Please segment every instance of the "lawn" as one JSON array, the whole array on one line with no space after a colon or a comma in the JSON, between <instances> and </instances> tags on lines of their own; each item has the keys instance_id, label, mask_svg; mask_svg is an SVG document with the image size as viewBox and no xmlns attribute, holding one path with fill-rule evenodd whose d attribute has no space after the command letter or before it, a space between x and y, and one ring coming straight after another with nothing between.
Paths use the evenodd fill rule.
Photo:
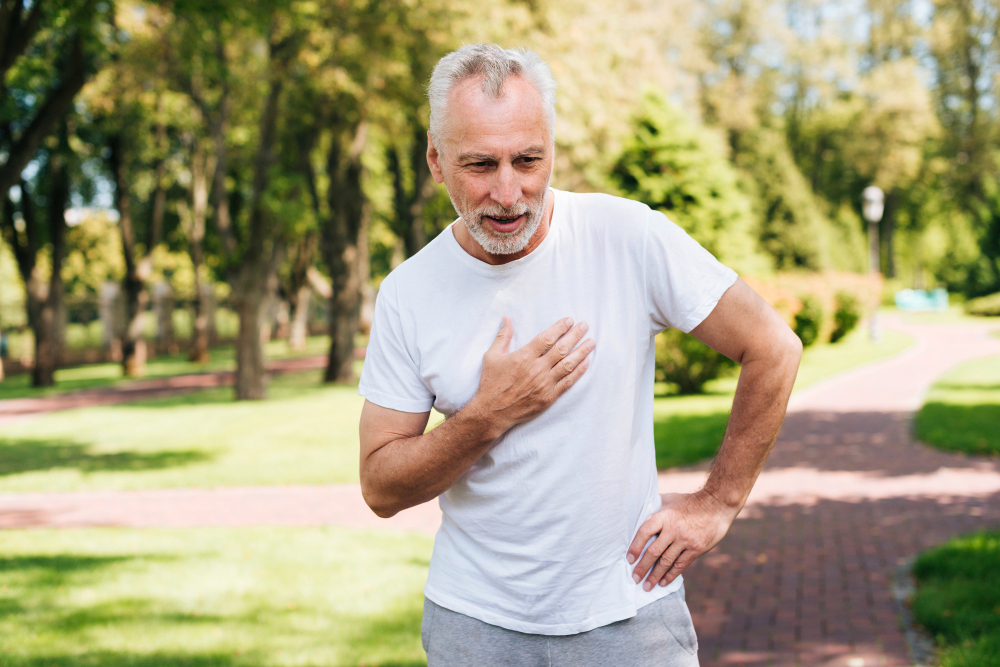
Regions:
<instances>
[{"instance_id":1,"label":"lawn","mask_svg":"<svg viewBox=\"0 0 1000 667\"><path fill-rule=\"evenodd\" d=\"M919 585L912 604L915 618L937 641L942 667L1000 667L1000 532L984 532L954 539L944 545L923 553L914 564L914 573Z\"/></svg>"},{"instance_id":2,"label":"lawn","mask_svg":"<svg viewBox=\"0 0 1000 667\"><path fill-rule=\"evenodd\" d=\"M981 455L1000 455L1000 356L967 362L949 371L932 386L915 420L915 432L919 440L943 449Z\"/></svg>"},{"instance_id":3,"label":"lawn","mask_svg":"<svg viewBox=\"0 0 1000 667\"><path fill-rule=\"evenodd\" d=\"M0 664L4 667L105 667L354 666L359 665L408 667L426 664L420 641L422 592L432 547L430 536L330 527L325 528L167 529L90 529L66 531L0 531Z\"/></svg>"},{"instance_id":4,"label":"lawn","mask_svg":"<svg viewBox=\"0 0 1000 667\"><path fill-rule=\"evenodd\" d=\"M321 386L319 372L274 377L270 389L271 399L263 402L233 402L229 387L142 402L65 411L5 425L0 440L0 492L94 490L242 485L357 483L359 463L357 424L363 402L354 385ZM712 455L722 438L736 380L730 377L710 384L710 395L655 398L654 413L658 464L661 468L695 462ZM897 352L911 342L905 336L889 335L879 346L870 345L863 335L853 335L839 344L806 351L799 384L807 384L846 368ZM443 419L433 413L430 426Z\"/></svg>"}]
</instances>

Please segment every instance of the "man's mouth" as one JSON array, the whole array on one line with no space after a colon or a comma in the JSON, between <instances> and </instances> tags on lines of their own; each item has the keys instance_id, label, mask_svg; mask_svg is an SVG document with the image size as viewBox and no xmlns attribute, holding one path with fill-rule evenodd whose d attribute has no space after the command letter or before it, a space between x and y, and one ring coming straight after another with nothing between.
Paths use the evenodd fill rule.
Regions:
<instances>
[{"instance_id":1,"label":"man's mouth","mask_svg":"<svg viewBox=\"0 0 1000 667\"><path fill-rule=\"evenodd\" d=\"M491 227L495 230L502 233L516 230L525 216L523 213L516 216L484 216L484 220L488 221Z\"/></svg>"}]
</instances>

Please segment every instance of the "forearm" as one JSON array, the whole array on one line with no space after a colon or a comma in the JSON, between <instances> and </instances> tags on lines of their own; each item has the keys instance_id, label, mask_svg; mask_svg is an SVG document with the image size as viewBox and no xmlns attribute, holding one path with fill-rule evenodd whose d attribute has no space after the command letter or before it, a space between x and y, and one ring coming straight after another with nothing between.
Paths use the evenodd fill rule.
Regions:
<instances>
[{"instance_id":1,"label":"forearm","mask_svg":"<svg viewBox=\"0 0 1000 667\"><path fill-rule=\"evenodd\" d=\"M362 492L368 505L381 517L387 518L402 510L430 500L446 490L480 458L506 430L507 426L480 409L475 399L426 434L392 440L370 454L362 464Z\"/></svg>"},{"instance_id":2,"label":"forearm","mask_svg":"<svg viewBox=\"0 0 1000 667\"><path fill-rule=\"evenodd\" d=\"M738 512L743 506L779 433L801 357L801 347L796 340L774 346L765 354L744 361L741 372L725 437L713 462L704 490L720 502Z\"/></svg>"}]
</instances>

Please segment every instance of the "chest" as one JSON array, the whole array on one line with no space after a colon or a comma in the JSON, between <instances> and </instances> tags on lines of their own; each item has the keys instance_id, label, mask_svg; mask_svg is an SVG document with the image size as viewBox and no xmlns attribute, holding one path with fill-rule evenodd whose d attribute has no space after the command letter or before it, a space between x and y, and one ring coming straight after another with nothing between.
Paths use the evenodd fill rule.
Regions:
<instances>
[{"instance_id":1,"label":"chest","mask_svg":"<svg viewBox=\"0 0 1000 667\"><path fill-rule=\"evenodd\" d=\"M591 364L581 380L579 394L596 391L626 391L633 387L649 348L649 325L642 294L633 281L622 275L609 276L601 266L580 266L581 262L555 261L501 280L469 280L438 290L436 297L425 310L415 315L414 327L419 371L424 382L435 395L435 408L446 415L453 414L470 400L477 390L482 369L482 357L496 337L503 317L509 317L514 328L510 351L518 350L560 319L569 316L576 322L587 322L589 330L585 338L593 338L598 345L591 355Z\"/></svg>"}]
</instances>

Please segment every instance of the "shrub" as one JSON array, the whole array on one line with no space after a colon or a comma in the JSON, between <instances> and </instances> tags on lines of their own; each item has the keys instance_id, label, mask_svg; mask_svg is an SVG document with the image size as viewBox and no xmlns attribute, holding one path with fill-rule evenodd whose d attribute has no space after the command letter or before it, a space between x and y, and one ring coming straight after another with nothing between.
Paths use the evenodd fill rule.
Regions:
<instances>
[{"instance_id":1,"label":"shrub","mask_svg":"<svg viewBox=\"0 0 1000 667\"><path fill-rule=\"evenodd\" d=\"M968 314L978 316L1000 316L1000 292L989 295L969 300L965 305L965 310Z\"/></svg>"},{"instance_id":2,"label":"shrub","mask_svg":"<svg viewBox=\"0 0 1000 667\"><path fill-rule=\"evenodd\" d=\"M847 292L842 291L837 293L835 300L835 309L834 318L835 326L830 336L830 342L833 343L841 339L854 329L861 317L861 309L857 298L853 295Z\"/></svg>"},{"instance_id":3,"label":"shrub","mask_svg":"<svg viewBox=\"0 0 1000 667\"><path fill-rule=\"evenodd\" d=\"M693 394L702 393L705 383L720 376L724 372L734 368L736 363L702 343L697 339L676 329L669 329L657 336L655 342L656 380L677 384L679 394Z\"/></svg>"},{"instance_id":4,"label":"shrub","mask_svg":"<svg viewBox=\"0 0 1000 667\"><path fill-rule=\"evenodd\" d=\"M805 296L802 300L802 308L795 314L794 323L794 331L801 340L804 348L810 346L818 341L823 323L823 308L819 299L812 296Z\"/></svg>"}]
</instances>

